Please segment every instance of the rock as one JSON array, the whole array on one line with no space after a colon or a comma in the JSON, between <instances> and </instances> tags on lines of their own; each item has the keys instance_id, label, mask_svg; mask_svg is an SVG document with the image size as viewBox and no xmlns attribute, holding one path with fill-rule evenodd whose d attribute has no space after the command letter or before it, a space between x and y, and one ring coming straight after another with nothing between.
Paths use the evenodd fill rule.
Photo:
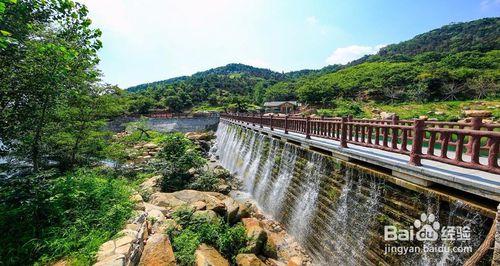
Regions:
<instances>
[{"instance_id":1,"label":"rock","mask_svg":"<svg viewBox=\"0 0 500 266\"><path fill-rule=\"evenodd\" d=\"M267 237L265 245L263 249L263 254L267 257L277 259L278 257L278 249L281 245L285 244L285 238L286 234L282 233L267 232Z\"/></svg>"},{"instance_id":2,"label":"rock","mask_svg":"<svg viewBox=\"0 0 500 266\"><path fill-rule=\"evenodd\" d=\"M141 211L145 211L145 203L143 202L139 202L134 205L134 210Z\"/></svg>"},{"instance_id":3,"label":"rock","mask_svg":"<svg viewBox=\"0 0 500 266\"><path fill-rule=\"evenodd\" d=\"M116 254L112 256L110 256L101 261L99 261L93 266L124 266L126 262L126 257L122 254Z\"/></svg>"},{"instance_id":4,"label":"rock","mask_svg":"<svg viewBox=\"0 0 500 266\"><path fill-rule=\"evenodd\" d=\"M383 111L379 113L381 114L380 115L381 119L388 120L388 119L392 119L392 118L395 114L396 113L391 113Z\"/></svg>"},{"instance_id":5,"label":"rock","mask_svg":"<svg viewBox=\"0 0 500 266\"><path fill-rule=\"evenodd\" d=\"M420 114L419 119L427 120L429 117L425 115L421 115Z\"/></svg>"},{"instance_id":6,"label":"rock","mask_svg":"<svg viewBox=\"0 0 500 266\"><path fill-rule=\"evenodd\" d=\"M266 260L266 265L275 266L286 266L286 264L277 260L269 258L267 259Z\"/></svg>"},{"instance_id":7,"label":"rock","mask_svg":"<svg viewBox=\"0 0 500 266\"><path fill-rule=\"evenodd\" d=\"M301 257L295 256L291 258L290 259L287 264L287 266L300 266L304 265L303 260Z\"/></svg>"},{"instance_id":8,"label":"rock","mask_svg":"<svg viewBox=\"0 0 500 266\"><path fill-rule=\"evenodd\" d=\"M200 266L229 266L229 262L215 249L212 247L205 244L201 244L198 248L195 253L195 265Z\"/></svg>"},{"instance_id":9,"label":"rock","mask_svg":"<svg viewBox=\"0 0 500 266\"><path fill-rule=\"evenodd\" d=\"M130 244L135 238L128 235L125 235L121 237L115 240L114 240L116 248L118 248L122 246Z\"/></svg>"},{"instance_id":10,"label":"rock","mask_svg":"<svg viewBox=\"0 0 500 266\"><path fill-rule=\"evenodd\" d=\"M213 222L214 223L218 221L218 216L214 211L210 210L201 210L199 211L195 211L193 214L193 218L200 219L204 219L209 222Z\"/></svg>"},{"instance_id":11,"label":"rock","mask_svg":"<svg viewBox=\"0 0 500 266\"><path fill-rule=\"evenodd\" d=\"M140 260L139 265L143 266L158 265L156 266L165 265L176 265L175 257L173 251L171 244L168 238L165 234L154 234L147 241L145 246Z\"/></svg>"},{"instance_id":12,"label":"rock","mask_svg":"<svg viewBox=\"0 0 500 266\"><path fill-rule=\"evenodd\" d=\"M231 224L233 224L237 222L237 216L239 208L239 206L237 202L233 199L229 197L222 202L224 203L226 210L226 221Z\"/></svg>"},{"instance_id":13,"label":"rock","mask_svg":"<svg viewBox=\"0 0 500 266\"><path fill-rule=\"evenodd\" d=\"M187 204L187 202L180 200L173 195L173 193L166 193L156 192L150 196L150 198L149 202L154 205L167 208L176 208Z\"/></svg>"},{"instance_id":14,"label":"rock","mask_svg":"<svg viewBox=\"0 0 500 266\"><path fill-rule=\"evenodd\" d=\"M483 110L467 110L463 113L468 117L491 117L492 113L491 111Z\"/></svg>"},{"instance_id":15,"label":"rock","mask_svg":"<svg viewBox=\"0 0 500 266\"><path fill-rule=\"evenodd\" d=\"M130 223L126 225L125 228L125 229L129 229L132 230L137 231L139 230L139 226L138 225L133 223Z\"/></svg>"},{"instance_id":16,"label":"rock","mask_svg":"<svg viewBox=\"0 0 500 266\"><path fill-rule=\"evenodd\" d=\"M143 202L143 199L141 195L137 193L134 193L130 198L132 202L136 203Z\"/></svg>"},{"instance_id":17,"label":"rock","mask_svg":"<svg viewBox=\"0 0 500 266\"><path fill-rule=\"evenodd\" d=\"M441 111L435 111L434 114L437 115L444 115L445 113Z\"/></svg>"},{"instance_id":18,"label":"rock","mask_svg":"<svg viewBox=\"0 0 500 266\"><path fill-rule=\"evenodd\" d=\"M119 235L129 236L134 239L137 238L138 234L138 231L136 230L126 229L121 230L118 234Z\"/></svg>"},{"instance_id":19,"label":"rock","mask_svg":"<svg viewBox=\"0 0 500 266\"><path fill-rule=\"evenodd\" d=\"M183 190L181 191L173 192L172 195L178 199L189 204L191 204L197 201L202 201L206 203L206 209L215 211L216 213L223 214L225 211L225 206L220 198L224 199L227 197L220 193L210 192L202 192L194 190Z\"/></svg>"},{"instance_id":20,"label":"rock","mask_svg":"<svg viewBox=\"0 0 500 266\"><path fill-rule=\"evenodd\" d=\"M263 249L264 245L265 244L267 239L267 235L265 231L261 226L259 221L255 218L243 218L242 221L246 229L247 236L251 239L249 242L248 247L250 252L256 254L260 254Z\"/></svg>"},{"instance_id":21,"label":"rock","mask_svg":"<svg viewBox=\"0 0 500 266\"><path fill-rule=\"evenodd\" d=\"M142 146L147 149L155 149L159 146L153 143L148 143Z\"/></svg>"},{"instance_id":22,"label":"rock","mask_svg":"<svg viewBox=\"0 0 500 266\"><path fill-rule=\"evenodd\" d=\"M229 185L225 184L222 184L217 187L217 191L219 192L227 195L231 190L231 187Z\"/></svg>"},{"instance_id":23,"label":"rock","mask_svg":"<svg viewBox=\"0 0 500 266\"><path fill-rule=\"evenodd\" d=\"M153 209L158 210L163 213L164 216L167 217L169 213L168 209L167 209L164 207L162 207L148 203L144 203L146 213Z\"/></svg>"},{"instance_id":24,"label":"rock","mask_svg":"<svg viewBox=\"0 0 500 266\"><path fill-rule=\"evenodd\" d=\"M152 220L156 221L152 224L157 223L163 223L166 219L166 218L162 212L160 210L156 209L152 209L147 212L148 214L148 220Z\"/></svg>"},{"instance_id":25,"label":"rock","mask_svg":"<svg viewBox=\"0 0 500 266\"><path fill-rule=\"evenodd\" d=\"M206 208L206 203L202 201L197 201L192 204L190 205L193 207L197 210L205 210Z\"/></svg>"},{"instance_id":26,"label":"rock","mask_svg":"<svg viewBox=\"0 0 500 266\"><path fill-rule=\"evenodd\" d=\"M245 202L243 203L239 203L238 213L237 214L237 218L236 218L238 221L244 218L247 218L251 216L251 212L253 211L253 204L249 202Z\"/></svg>"},{"instance_id":27,"label":"rock","mask_svg":"<svg viewBox=\"0 0 500 266\"><path fill-rule=\"evenodd\" d=\"M215 136L213 132L189 132L185 134L186 138L187 138L191 140L199 141L201 140L208 141L215 138Z\"/></svg>"},{"instance_id":28,"label":"rock","mask_svg":"<svg viewBox=\"0 0 500 266\"><path fill-rule=\"evenodd\" d=\"M173 230L181 230L182 228L178 225L176 221L172 219L166 219L162 224L158 226L158 232L160 233L164 233Z\"/></svg>"},{"instance_id":29,"label":"rock","mask_svg":"<svg viewBox=\"0 0 500 266\"><path fill-rule=\"evenodd\" d=\"M148 179L142 183L141 182L140 187L143 191L144 190L152 189L158 186L160 181L162 177L161 175L156 175L158 176L154 176Z\"/></svg>"},{"instance_id":30,"label":"rock","mask_svg":"<svg viewBox=\"0 0 500 266\"><path fill-rule=\"evenodd\" d=\"M236 264L239 266L265 266L265 262L264 264L255 254L238 254L236 257Z\"/></svg>"},{"instance_id":31,"label":"rock","mask_svg":"<svg viewBox=\"0 0 500 266\"><path fill-rule=\"evenodd\" d=\"M97 253L97 260L100 261L109 256L114 254L115 248L116 248L114 240L110 240L101 245Z\"/></svg>"}]
</instances>

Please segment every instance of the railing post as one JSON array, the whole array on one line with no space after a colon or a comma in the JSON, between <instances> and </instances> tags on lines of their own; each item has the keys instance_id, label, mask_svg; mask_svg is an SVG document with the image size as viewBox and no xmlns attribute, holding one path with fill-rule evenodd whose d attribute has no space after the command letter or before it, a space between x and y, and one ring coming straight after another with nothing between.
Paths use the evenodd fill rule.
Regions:
<instances>
[{"instance_id":1,"label":"railing post","mask_svg":"<svg viewBox=\"0 0 500 266\"><path fill-rule=\"evenodd\" d=\"M473 156L473 146L476 141L480 141L478 140L481 139L476 136L469 136L468 142L466 146L466 154L472 156ZM471 124L470 129L473 130L480 130L482 125L482 117L472 117L471 120Z\"/></svg>"},{"instance_id":2,"label":"railing post","mask_svg":"<svg viewBox=\"0 0 500 266\"><path fill-rule=\"evenodd\" d=\"M409 163L410 165L421 166L421 160L423 141L424 135L425 121L426 120L418 119L414 121L413 136L412 148L410 154L410 158Z\"/></svg>"},{"instance_id":3,"label":"railing post","mask_svg":"<svg viewBox=\"0 0 500 266\"><path fill-rule=\"evenodd\" d=\"M284 133L287 134L288 134L288 121L289 115L287 114L285 115L284 128Z\"/></svg>"},{"instance_id":4,"label":"railing post","mask_svg":"<svg viewBox=\"0 0 500 266\"><path fill-rule=\"evenodd\" d=\"M264 114L260 113L260 128L263 128L263 115Z\"/></svg>"},{"instance_id":5,"label":"railing post","mask_svg":"<svg viewBox=\"0 0 500 266\"><path fill-rule=\"evenodd\" d=\"M393 127L391 131L392 131L391 144L393 145L391 145L393 149L397 149L398 135L398 129ZM397 126L399 121L399 116L395 115L393 115L392 118L392 125Z\"/></svg>"},{"instance_id":6,"label":"railing post","mask_svg":"<svg viewBox=\"0 0 500 266\"><path fill-rule=\"evenodd\" d=\"M307 116L306 119L306 139L310 139L310 116Z\"/></svg>"},{"instance_id":7,"label":"railing post","mask_svg":"<svg viewBox=\"0 0 500 266\"><path fill-rule=\"evenodd\" d=\"M348 139L351 140L352 140L352 127L353 127L352 125L348 125L349 129L348 131L349 133ZM348 115L347 120L348 122L352 122L353 118L353 116L352 115Z\"/></svg>"},{"instance_id":8,"label":"railing post","mask_svg":"<svg viewBox=\"0 0 500 266\"><path fill-rule=\"evenodd\" d=\"M255 113L252 113L252 125L255 126Z\"/></svg>"},{"instance_id":9,"label":"railing post","mask_svg":"<svg viewBox=\"0 0 500 266\"><path fill-rule=\"evenodd\" d=\"M270 130L273 131L274 130L273 127L273 116L271 113L270 118Z\"/></svg>"},{"instance_id":10,"label":"railing post","mask_svg":"<svg viewBox=\"0 0 500 266\"><path fill-rule=\"evenodd\" d=\"M347 148L347 124L346 126L347 119L346 117L342 117L341 120L341 129L340 144L342 148Z\"/></svg>"}]
</instances>

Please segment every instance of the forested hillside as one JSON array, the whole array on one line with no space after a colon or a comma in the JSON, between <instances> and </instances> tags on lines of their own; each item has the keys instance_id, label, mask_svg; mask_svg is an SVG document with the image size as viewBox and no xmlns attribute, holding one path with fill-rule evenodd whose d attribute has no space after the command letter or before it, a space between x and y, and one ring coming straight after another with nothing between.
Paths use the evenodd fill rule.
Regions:
<instances>
[{"instance_id":1,"label":"forested hillside","mask_svg":"<svg viewBox=\"0 0 500 266\"><path fill-rule=\"evenodd\" d=\"M487 18L469 22L452 24L418 35L410 40L384 47L378 54L364 57L345 65L332 65L319 70L301 70L282 74L271 71L238 64L233 64L194 74L190 77L184 77L132 87L128 91L142 91L134 96L137 100L131 111L145 112L151 108L169 108L174 111L184 110L198 105L206 108L222 106L244 109L253 104L258 105L267 100L299 100L308 104L325 107L335 106L338 100L374 101L380 103L419 102L497 98L499 89L500 65L500 18Z\"/></svg>"}]
</instances>

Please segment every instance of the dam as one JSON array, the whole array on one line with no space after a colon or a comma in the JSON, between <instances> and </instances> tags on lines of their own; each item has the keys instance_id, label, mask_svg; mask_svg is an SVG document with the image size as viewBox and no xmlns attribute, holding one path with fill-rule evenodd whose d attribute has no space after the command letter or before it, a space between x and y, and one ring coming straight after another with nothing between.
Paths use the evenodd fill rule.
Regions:
<instances>
[{"instance_id":1,"label":"dam","mask_svg":"<svg viewBox=\"0 0 500 266\"><path fill-rule=\"evenodd\" d=\"M345 154L336 156L330 151L305 145L297 138L288 139L280 135L281 132L223 118L219 124L217 132L217 154L221 164L239 178L245 191L253 198L265 213L278 221L309 251L316 265L458 265L470 263L471 256L475 258L474 264L490 265L494 254L490 247L493 240L497 201L493 200L497 193L494 189L481 195L493 195L493 198L481 197L479 192L465 194L456 188L443 189L443 185L432 185L428 183L409 182L415 180L394 175L391 169L350 159ZM425 227L439 233L439 238L402 238L387 234L393 230L418 233ZM454 228L455 238L446 237L442 232Z\"/></svg>"}]
</instances>

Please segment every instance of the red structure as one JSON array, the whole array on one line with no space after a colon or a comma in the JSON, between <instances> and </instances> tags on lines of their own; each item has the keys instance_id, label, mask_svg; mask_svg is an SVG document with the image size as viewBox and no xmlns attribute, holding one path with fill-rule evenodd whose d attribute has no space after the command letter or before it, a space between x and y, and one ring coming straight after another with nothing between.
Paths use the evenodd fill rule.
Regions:
<instances>
[{"instance_id":1,"label":"red structure","mask_svg":"<svg viewBox=\"0 0 500 266\"><path fill-rule=\"evenodd\" d=\"M498 157L500 146L500 124L483 124L481 118L472 118L471 123L429 121L423 120L400 120L396 115L390 120L362 119L353 119L352 116L340 118L318 118L291 116L269 116L241 114L221 114L221 118L267 127L273 129L282 129L287 134L291 132L304 134L308 139L312 136L340 141L340 146L347 149L349 143L372 148L403 154L410 156L409 164L420 166L422 159L432 160L463 167L481 170L493 173L500 174L500 169L498 163Z\"/></svg>"}]
</instances>

